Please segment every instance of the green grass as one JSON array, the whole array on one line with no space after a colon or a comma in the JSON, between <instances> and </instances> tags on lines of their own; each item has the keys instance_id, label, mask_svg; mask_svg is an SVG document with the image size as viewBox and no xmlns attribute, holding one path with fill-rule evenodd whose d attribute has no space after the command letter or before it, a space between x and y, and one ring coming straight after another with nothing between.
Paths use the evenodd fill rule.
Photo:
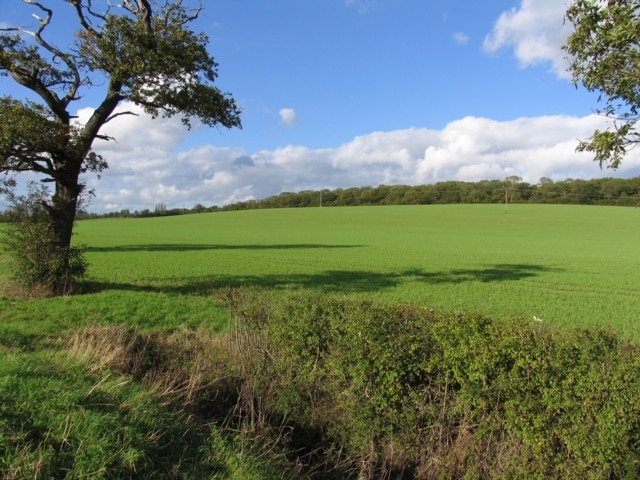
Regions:
<instances>
[{"instance_id":1,"label":"green grass","mask_svg":"<svg viewBox=\"0 0 640 480\"><path fill-rule=\"evenodd\" d=\"M438 206L408 206L256 210L142 219L112 219L78 222L75 242L86 244L89 270L87 293L70 297L29 301L0 297L0 342L25 343L33 335L58 332L78 325L129 323L143 329L193 329L204 323L215 332L226 329L225 307L211 295L213 289L229 285L248 285L281 289L302 287L333 294L396 300L438 308L479 311L492 316L538 318L555 325L606 325L633 338L640 338L640 326L637 321L640 308L640 258L637 254L637 242L640 237L640 210L635 208L551 205L512 205L507 215L501 205L446 205ZM0 283L9 270L7 259L0 256Z\"/></svg>"},{"instance_id":2,"label":"green grass","mask_svg":"<svg viewBox=\"0 0 640 480\"><path fill-rule=\"evenodd\" d=\"M100 291L82 298L62 300L73 324L79 314L115 320L124 315L131 321L146 324L195 324L212 316L222 321L208 297L212 288L228 285L254 285L275 288L309 288L331 293L399 300L438 308L476 310L494 316L536 316L556 325L604 324L633 337L640 336L636 320L640 305L640 259L637 254L637 240L640 236L640 210L631 208L547 205L513 205L507 215L499 205L448 205L260 210L193 215L167 218L107 220L79 222L77 241L88 245L89 278Z\"/></svg>"},{"instance_id":3,"label":"green grass","mask_svg":"<svg viewBox=\"0 0 640 480\"><path fill-rule=\"evenodd\" d=\"M261 457L259 449L232 437L222 435L217 427L184 412L163 406L153 394L129 376L117 375L107 371L91 372L92 366L59 350L41 344L36 352L12 351L0 348L3 360L0 364L0 477L7 480L33 478L76 478L109 479L128 478L243 479L285 478L282 467L277 471L277 463Z\"/></svg>"},{"instance_id":4,"label":"green grass","mask_svg":"<svg viewBox=\"0 0 640 480\"><path fill-rule=\"evenodd\" d=\"M640 339L640 257L636 254L640 228L640 209L613 207L511 205L508 215L499 204L258 210L143 219L110 219L78 222L75 242L86 245L89 273L83 293L72 297L23 300L0 294L0 476L8 478L130 478L287 478L261 450L238 436L226 436L205 420L161 406L153 390L124 373L94 369L80 358L70 356L64 338L85 325L128 325L140 332L190 332L214 334L227 329L228 315L224 303L211 293L220 287L244 285L280 289L306 289L328 294L398 301L437 308L478 311L493 317L541 317L545 323L557 325L605 325L631 338ZM10 264L0 251L0 286L7 281Z\"/></svg>"},{"instance_id":5,"label":"green grass","mask_svg":"<svg viewBox=\"0 0 640 480\"><path fill-rule=\"evenodd\" d=\"M4 453L0 466L11 465L4 473L9 478L60 478L61 472L67 471L72 477L103 478L109 474L116 478L135 474L133 466L145 476L154 471L161 475L163 468L158 464L151 465L150 458L158 459L169 456L168 440L162 440L153 434L163 431L177 439L183 437L194 426L185 418L163 419L163 412L139 385L106 376L102 378L89 374L81 365L74 365L67 359L45 350L36 354L4 356L5 361L0 370L0 419L0 452ZM190 452L193 458L197 452L197 447Z\"/></svg>"}]
</instances>

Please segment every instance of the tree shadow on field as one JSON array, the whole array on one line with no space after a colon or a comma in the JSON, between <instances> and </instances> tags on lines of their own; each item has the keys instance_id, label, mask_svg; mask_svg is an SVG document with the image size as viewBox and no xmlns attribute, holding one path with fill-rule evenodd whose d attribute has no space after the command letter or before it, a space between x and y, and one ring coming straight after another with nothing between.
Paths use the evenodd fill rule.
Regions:
<instances>
[{"instance_id":1,"label":"tree shadow on field","mask_svg":"<svg viewBox=\"0 0 640 480\"><path fill-rule=\"evenodd\" d=\"M362 247L365 245L315 244L253 244L237 245L215 244L142 244L111 246L90 246L85 248L84 251L94 253L159 252L178 252L216 250L279 250L302 249L329 249L352 248Z\"/></svg>"},{"instance_id":2,"label":"tree shadow on field","mask_svg":"<svg viewBox=\"0 0 640 480\"><path fill-rule=\"evenodd\" d=\"M456 269L446 272L426 272L422 270L405 271L405 275L412 275L422 282L433 284L457 284L475 281L486 283L512 281L516 281L536 276L542 273L561 271L557 268L543 265L531 264L495 264L484 268L468 269Z\"/></svg>"},{"instance_id":3,"label":"tree shadow on field","mask_svg":"<svg viewBox=\"0 0 640 480\"><path fill-rule=\"evenodd\" d=\"M340 270L330 270L324 272L312 274L277 274L255 275L212 275L193 277L188 278L178 284L139 285L109 282L93 282L87 283L87 291L114 290L143 291L176 294L187 294L206 295L217 289L228 287L240 287L244 286L279 289L290 289L303 288L314 289L329 293L362 293L378 291L396 286L399 281L398 274Z\"/></svg>"},{"instance_id":4,"label":"tree shadow on field","mask_svg":"<svg viewBox=\"0 0 640 480\"><path fill-rule=\"evenodd\" d=\"M494 283L516 281L537 276L544 273L558 271L555 267L531 264L497 264L481 268L459 269L448 271L432 272L420 269L408 270L400 272L381 272L346 270L328 270L323 272L308 274L224 275L210 275L187 278L175 284L136 285L107 282L98 282L91 284L89 290L121 290L158 292L174 294L187 294L206 295L219 288L246 286L279 289L305 288L328 293L371 293L395 287L403 283L415 281L429 285L450 284L454 285L469 282Z\"/></svg>"}]
</instances>

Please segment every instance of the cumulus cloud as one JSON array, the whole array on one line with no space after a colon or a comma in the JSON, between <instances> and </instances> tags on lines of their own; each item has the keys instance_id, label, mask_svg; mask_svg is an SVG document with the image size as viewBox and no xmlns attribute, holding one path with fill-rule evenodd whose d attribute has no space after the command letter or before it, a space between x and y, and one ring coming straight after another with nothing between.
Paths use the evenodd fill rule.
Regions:
<instances>
[{"instance_id":1,"label":"cumulus cloud","mask_svg":"<svg viewBox=\"0 0 640 480\"><path fill-rule=\"evenodd\" d=\"M526 67L544 64L550 65L552 71L560 78L569 78L567 71L568 64L561 48L570 32L572 27L563 21L566 8L566 2L555 0L522 0L520 5L502 13L496 22L492 30L484 39L483 47L485 51L493 53L505 48L512 48L517 59L522 67Z\"/></svg>"},{"instance_id":2,"label":"cumulus cloud","mask_svg":"<svg viewBox=\"0 0 640 480\"><path fill-rule=\"evenodd\" d=\"M234 160L231 165L236 168L248 167L252 167L255 165L253 159L250 157L246 155L242 155Z\"/></svg>"},{"instance_id":3,"label":"cumulus cloud","mask_svg":"<svg viewBox=\"0 0 640 480\"><path fill-rule=\"evenodd\" d=\"M470 37L466 34L462 32L457 32L452 35L453 39L457 44L462 45L467 44L469 41Z\"/></svg>"},{"instance_id":4,"label":"cumulus cloud","mask_svg":"<svg viewBox=\"0 0 640 480\"><path fill-rule=\"evenodd\" d=\"M578 139L589 137L596 128L605 128L603 117L595 115L577 117L560 115L499 121L486 118L467 117L451 122L439 130L415 128L376 132L356 137L344 144L330 148L310 148L299 145L290 145L275 149L248 152L240 148L205 145L194 148L179 149L186 134L179 121L170 119L151 121L146 115L117 117L104 133L124 135L118 143L99 142L95 149L106 157L111 166L98 181L94 176L87 176L88 186L96 190L96 197L88 209L95 212L152 209L156 203L165 203L168 208L219 205L252 199L258 199L288 191L387 184L421 184L449 180L477 181L485 179L502 179L515 174L530 183L537 183L542 176L557 180L613 175L611 171L601 171L589 155L574 152ZM640 174L640 151L632 151L616 175L631 176Z\"/></svg>"},{"instance_id":5,"label":"cumulus cloud","mask_svg":"<svg viewBox=\"0 0 640 480\"><path fill-rule=\"evenodd\" d=\"M282 108L279 112L281 123L288 125L294 125L297 121L297 114L293 108Z\"/></svg>"}]
</instances>

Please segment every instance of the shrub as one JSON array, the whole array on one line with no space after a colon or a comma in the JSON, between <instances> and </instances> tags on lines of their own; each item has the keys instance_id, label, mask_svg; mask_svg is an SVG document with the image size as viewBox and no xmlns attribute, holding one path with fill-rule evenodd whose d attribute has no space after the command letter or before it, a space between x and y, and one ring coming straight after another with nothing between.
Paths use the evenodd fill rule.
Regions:
<instances>
[{"instance_id":1,"label":"shrub","mask_svg":"<svg viewBox=\"0 0 640 480\"><path fill-rule=\"evenodd\" d=\"M343 299L302 292L283 294L240 290L230 295L236 363L247 386L245 404L251 406L252 417L290 426L306 451L322 450L322 458L350 468L354 476L395 478L405 475L412 478L636 478L640 473L640 356L638 346L602 329L559 329L521 319L495 320L475 313L447 313L412 306Z\"/></svg>"},{"instance_id":2,"label":"shrub","mask_svg":"<svg viewBox=\"0 0 640 480\"><path fill-rule=\"evenodd\" d=\"M53 232L49 217L43 203L48 194L48 189L31 184L28 195L22 196L8 194L11 206L4 216L7 222L1 243L14 261L13 272L13 280L31 295L65 295L72 292L78 279L84 276L87 265L81 247L60 248L53 242Z\"/></svg>"}]
</instances>

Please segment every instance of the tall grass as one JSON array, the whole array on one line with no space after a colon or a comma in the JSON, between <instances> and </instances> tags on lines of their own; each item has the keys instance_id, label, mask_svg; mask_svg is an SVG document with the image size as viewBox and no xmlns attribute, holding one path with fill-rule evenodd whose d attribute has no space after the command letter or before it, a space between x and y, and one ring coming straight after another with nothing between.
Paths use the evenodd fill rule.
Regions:
<instances>
[{"instance_id":1,"label":"tall grass","mask_svg":"<svg viewBox=\"0 0 640 480\"><path fill-rule=\"evenodd\" d=\"M229 357L224 338L205 329L174 332L146 332L123 326L92 326L56 335L34 337L27 342L0 345L0 463L0 479L13 480L32 478L150 479L163 478L187 479L192 478L259 480L271 478L292 478L297 466L286 464L275 448L222 426L235 404L234 379L227 365Z\"/></svg>"}]
</instances>

